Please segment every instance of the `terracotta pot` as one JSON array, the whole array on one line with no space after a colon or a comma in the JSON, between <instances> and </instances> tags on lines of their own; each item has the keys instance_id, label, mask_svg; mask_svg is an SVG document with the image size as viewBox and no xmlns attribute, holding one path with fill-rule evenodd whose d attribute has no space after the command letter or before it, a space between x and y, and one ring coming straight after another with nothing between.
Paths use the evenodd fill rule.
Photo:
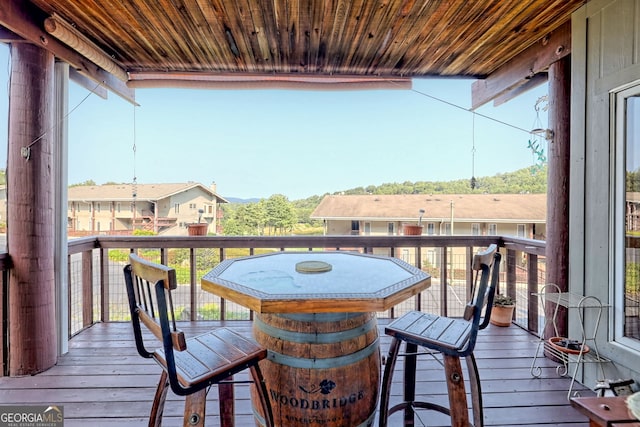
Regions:
<instances>
[{"instance_id":1,"label":"terracotta pot","mask_svg":"<svg viewBox=\"0 0 640 427\"><path fill-rule=\"evenodd\" d=\"M203 236L207 234L208 225L205 221L205 223L194 223L188 224L188 235L193 236Z\"/></svg>"},{"instance_id":2,"label":"terracotta pot","mask_svg":"<svg viewBox=\"0 0 640 427\"><path fill-rule=\"evenodd\" d=\"M424 227L420 225L404 224L403 227L403 234L406 235L422 235L423 228Z\"/></svg>"},{"instance_id":3,"label":"terracotta pot","mask_svg":"<svg viewBox=\"0 0 640 427\"><path fill-rule=\"evenodd\" d=\"M510 306L496 306L492 307L491 315L490 319L490 323L494 325L503 327L507 327L511 325L513 316L513 312L515 308L515 304Z\"/></svg>"}]
</instances>

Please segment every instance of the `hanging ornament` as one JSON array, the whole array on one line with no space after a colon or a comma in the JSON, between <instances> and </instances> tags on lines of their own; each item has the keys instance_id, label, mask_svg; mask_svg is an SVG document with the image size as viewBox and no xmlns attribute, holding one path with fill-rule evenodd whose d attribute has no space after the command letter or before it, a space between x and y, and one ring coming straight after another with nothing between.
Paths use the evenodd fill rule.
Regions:
<instances>
[{"instance_id":1,"label":"hanging ornament","mask_svg":"<svg viewBox=\"0 0 640 427\"><path fill-rule=\"evenodd\" d=\"M540 117L540 111L548 111L547 95L538 98L534 106L536 112L536 116L531 133L531 139L528 140L528 147L531 151L534 159L534 165L532 165L531 170L532 175L538 172L546 165L547 161L544 144L552 138L552 133L550 130L542 128L542 123ZM543 137L544 141L538 140L539 135L544 134Z\"/></svg>"}]
</instances>

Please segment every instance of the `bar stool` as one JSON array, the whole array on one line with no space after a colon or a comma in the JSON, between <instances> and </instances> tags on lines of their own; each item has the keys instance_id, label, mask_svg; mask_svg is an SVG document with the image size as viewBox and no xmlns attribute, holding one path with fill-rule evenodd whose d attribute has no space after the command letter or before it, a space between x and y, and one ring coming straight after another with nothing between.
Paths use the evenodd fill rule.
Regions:
<instances>
[{"instance_id":1,"label":"bar stool","mask_svg":"<svg viewBox=\"0 0 640 427\"><path fill-rule=\"evenodd\" d=\"M471 267L475 271L470 302L466 305L463 318L452 318L414 311L408 313L389 324L385 329L385 333L393 337L384 369L381 393L379 427L387 427L389 415L403 409L405 425L413 425L415 408L434 410L451 416L451 426L460 427L469 427L469 417L464 380L460 362L461 357L465 358L469 376L474 426L479 427L483 426L483 416L481 386L475 358L473 354L478 330L485 328L488 324L498 279L501 254L497 252L497 246L493 243L487 249L475 254ZM449 403L449 408L430 402L415 401L415 387L418 347L426 348L429 354L442 354L447 384ZM404 395L403 401L389 409L390 392L393 373L402 341L405 342Z\"/></svg>"},{"instance_id":2,"label":"bar stool","mask_svg":"<svg viewBox=\"0 0 640 427\"><path fill-rule=\"evenodd\" d=\"M254 412L258 424L268 427L273 427L273 417L266 388L258 362L267 357L267 349L227 328L218 328L186 340L185 334L177 328L171 293L177 288L176 273L174 269L147 261L131 253L129 257L130 264L123 268L137 350L142 357L152 358L163 368L150 413L149 426L160 426L168 388L178 395L186 396L183 426L204 426L207 388L214 384L218 385L221 426L234 426L233 383L231 376L249 368L264 415L264 420ZM150 352L145 346L144 339L149 334L143 334L141 324L162 342L162 347Z\"/></svg>"}]
</instances>

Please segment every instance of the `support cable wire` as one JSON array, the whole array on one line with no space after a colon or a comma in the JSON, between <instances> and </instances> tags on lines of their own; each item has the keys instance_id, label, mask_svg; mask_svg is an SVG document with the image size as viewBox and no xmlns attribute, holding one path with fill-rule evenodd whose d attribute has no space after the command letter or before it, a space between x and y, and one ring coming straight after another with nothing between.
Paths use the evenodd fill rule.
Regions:
<instances>
[{"instance_id":1,"label":"support cable wire","mask_svg":"<svg viewBox=\"0 0 640 427\"><path fill-rule=\"evenodd\" d=\"M133 154L133 169L132 192L132 204L133 218L134 224L132 224L135 230L136 210L137 188L136 163L136 153L137 149L136 142L136 107L134 104L133 109L133 144L132 148Z\"/></svg>"},{"instance_id":2,"label":"support cable wire","mask_svg":"<svg viewBox=\"0 0 640 427\"><path fill-rule=\"evenodd\" d=\"M92 90L90 90L88 94L75 106L71 109L62 117L48 129L41 134L41 135L36 138L29 144L22 148L28 150L35 144L49 133L58 127L58 125L68 118L70 115L72 113L84 103L94 92L102 83L98 83Z\"/></svg>"},{"instance_id":3,"label":"support cable wire","mask_svg":"<svg viewBox=\"0 0 640 427\"><path fill-rule=\"evenodd\" d=\"M512 128L523 132L529 134L533 133L531 131L501 120L492 117L466 108L451 102L423 92L419 91L415 89L411 89L411 91L434 100L445 104L464 111L468 112L474 115L474 117L477 116L481 117Z\"/></svg>"},{"instance_id":4,"label":"support cable wire","mask_svg":"<svg viewBox=\"0 0 640 427\"><path fill-rule=\"evenodd\" d=\"M473 191L475 189L477 185L477 181L475 177L475 155L476 151L475 144L475 113L472 117L472 151L471 149L472 155L472 176L470 182L470 186Z\"/></svg>"}]
</instances>

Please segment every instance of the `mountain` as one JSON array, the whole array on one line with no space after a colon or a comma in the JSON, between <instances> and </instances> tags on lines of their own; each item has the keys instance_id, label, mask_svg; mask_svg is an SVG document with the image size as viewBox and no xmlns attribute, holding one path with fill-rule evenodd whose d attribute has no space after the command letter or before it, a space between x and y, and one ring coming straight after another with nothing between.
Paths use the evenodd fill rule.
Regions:
<instances>
[{"instance_id":1,"label":"mountain","mask_svg":"<svg viewBox=\"0 0 640 427\"><path fill-rule=\"evenodd\" d=\"M251 198L247 199L232 197L224 197L229 203L238 204L256 203L260 201L262 199L258 198Z\"/></svg>"}]
</instances>

